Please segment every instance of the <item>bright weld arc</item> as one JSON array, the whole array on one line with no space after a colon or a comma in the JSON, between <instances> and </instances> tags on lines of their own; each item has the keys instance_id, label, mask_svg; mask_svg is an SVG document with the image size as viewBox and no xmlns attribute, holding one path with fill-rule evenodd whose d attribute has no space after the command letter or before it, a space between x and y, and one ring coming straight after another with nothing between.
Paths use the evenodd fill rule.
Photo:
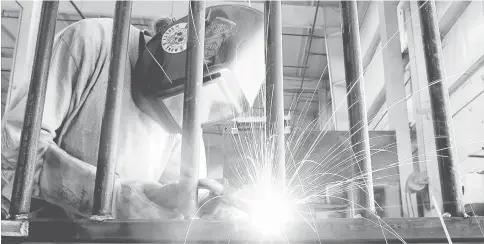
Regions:
<instances>
[{"instance_id":1,"label":"bright weld arc","mask_svg":"<svg viewBox=\"0 0 484 244\"><path fill-rule=\"evenodd\" d=\"M295 210L289 198L284 194L280 194L281 192L276 185L270 184L265 184L261 182L251 190L255 190L253 199L244 199L244 201L236 200L235 205L240 208L248 214L248 220L257 231L264 235L273 235L278 234L284 231L285 224L293 220L295 214Z\"/></svg>"}]
</instances>

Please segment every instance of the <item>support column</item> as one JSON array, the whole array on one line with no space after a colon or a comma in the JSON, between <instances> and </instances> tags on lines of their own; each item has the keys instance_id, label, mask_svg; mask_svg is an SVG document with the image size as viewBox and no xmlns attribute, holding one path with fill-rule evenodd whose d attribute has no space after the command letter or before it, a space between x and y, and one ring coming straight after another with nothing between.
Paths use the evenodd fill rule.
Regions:
<instances>
[{"instance_id":1,"label":"support column","mask_svg":"<svg viewBox=\"0 0 484 244\"><path fill-rule=\"evenodd\" d=\"M345 79L344 74L344 66L342 61L335 58L340 55L334 52L341 52L343 43L342 40L341 35L330 36L326 27L327 19L326 21L327 12L326 8L323 8L324 26L325 48L326 48L329 82L328 86L330 91L332 112L331 116L332 123L334 130L339 130L346 129L347 113L344 111L346 107L346 100L344 96L341 91L341 87L336 87L335 83L341 82L343 83Z\"/></svg>"},{"instance_id":2,"label":"support column","mask_svg":"<svg viewBox=\"0 0 484 244\"><path fill-rule=\"evenodd\" d=\"M323 81L318 89L318 112L317 117L318 115L319 131L325 131L334 130L334 125L332 117L333 113L333 107L330 86L330 81Z\"/></svg>"},{"instance_id":3,"label":"support column","mask_svg":"<svg viewBox=\"0 0 484 244\"><path fill-rule=\"evenodd\" d=\"M404 81L404 68L401 51L401 43L398 35L394 36L399 30L397 6L398 2L383 1L379 3L380 28L380 34L382 43L386 43L386 47L382 49L383 61L383 68L385 80L384 88L388 112L388 118L390 129L395 131L396 135L399 176L400 178L400 194L397 202L401 203L403 210L404 217L419 217L410 215L406 200L405 187L406 181L410 175L414 170L409 123L406 98L406 93ZM413 209L417 209L417 205L416 198L412 202Z\"/></svg>"},{"instance_id":4,"label":"support column","mask_svg":"<svg viewBox=\"0 0 484 244\"><path fill-rule=\"evenodd\" d=\"M419 168L422 173L426 171L429 178L429 191L436 199L439 204L438 208L442 209L442 201L440 185L440 178L438 174L437 159L433 130L433 126L430 111L430 101L426 71L423 50L423 43L421 34L420 17L418 13L419 8L416 1L409 1L404 3L403 7L404 11L404 21L406 21L406 29L412 87L413 96L412 97L413 103L418 151L417 150ZM432 202L429 209L424 207L424 217L432 217L437 215Z\"/></svg>"},{"instance_id":5,"label":"support column","mask_svg":"<svg viewBox=\"0 0 484 244\"><path fill-rule=\"evenodd\" d=\"M112 218L112 202L114 186L118 136L121 112L122 100L122 96L127 58L132 1L117 1L115 9L115 15L113 23L113 30L111 50L111 59L109 69L109 75L106 98L102 123L97 167L93 203L93 214L92 218L95 220L103 220Z\"/></svg>"},{"instance_id":6,"label":"support column","mask_svg":"<svg viewBox=\"0 0 484 244\"><path fill-rule=\"evenodd\" d=\"M453 216L464 216L464 208L461 183L460 181L457 162L455 161L451 136L452 120L450 112L450 100L447 88L445 84L445 78L443 60L443 55L435 3L431 0L429 1L420 1L418 2L423 43L424 49L424 53L430 97L437 155L437 159L440 178L440 186L442 194L443 208L444 212L448 212Z\"/></svg>"},{"instance_id":7,"label":"support column","mask_svg":"<svg viewBox=\"0 0 484 244\"><path fill-rule=\"evenodd\" d=\"M356 203L361 206L355 213L365 216L371 216L375 211L372 173L368 127L368 123L366 111L362 61L358 19L357 4L355 0L350 1L340 1L341 8L342 34L344 49L344 56L345 72L347 91L347 99L349 110L350 129L352 149L357 162L353 169L353 175L356 179L359 190L357 195Z\"/></svg>"},{"instance_id":8,"label":"support column","mask_svg":"<svg viewBox=\"0 0 484 244\"><path fill-rule=\"evenodd\" d=\"M202 94L204 50L205 36L205 15L206 1L189 1L188 29L186 82L185 83L184 95L182 144L180 176L179 210L186 218L190 218L194 217L197 209L198 197L198 183L201 141L202 136L201 119Z\"/></svg>"},{"instance_id":9,"label":"support column","mask_svg":"<svg viewBox=\"0 0 484 244\"><path fill-rule=\"evenodd\" d=\"M47 82L53 46L59 1L47 1L42 3L38 35L37 36L37 44L35 49L33 66L28 94L23 126L20 141L20 147L18 161L13 185L10 212L13 218L20 219L26 219L30 210L31 197L35 170L34 170L37 154L38 141L43 114L44 105L47 87Z\"/></svg>"},{"instance_id":10,"label":"support column","mask_svg":"<svg viewBox=\"0 0 484 244\"><path fill-rule=\"evenodd\" d=\"M265 28L266 54L266 137L274 146L273 156L272 161L275 165L275 176L278 186L285 187L285 146L284 123L284 105L283 82L283 67L282 44L282 24L281 1L266 1L264 5Z\"/></svg>"}]
</instances>

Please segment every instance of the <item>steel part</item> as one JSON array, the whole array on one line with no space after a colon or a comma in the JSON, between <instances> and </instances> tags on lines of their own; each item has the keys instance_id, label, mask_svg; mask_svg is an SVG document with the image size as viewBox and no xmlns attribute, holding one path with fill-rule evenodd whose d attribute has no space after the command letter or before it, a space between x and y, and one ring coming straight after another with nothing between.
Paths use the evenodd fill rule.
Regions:
<instances>
[{"instance_id":1,"label":"steel part","mask_svg":"<svg viewBox=\"0 0 484 244\"><path fill-rule=\"evenodd\" d=\"M338 127L337 124L337 120L335 115L334 113L336 112L335 97L333 79L331 73L332 75L332 71L330 60L330 52L328 42L329 41L327 37L328 37L326 24L327 22L327 18L326 9L323 9L323 23L325 27L324 28L324 37L326 38L325 45L325 52L327 53L326 58L327 68L329 81L328 79L331 97L331 101L332 113L333 114L332 119L332 126L329 127L325 130L335 129L335 131Z\"/></svg>"},{"instance_id":2,"label":"steel part","mask_svg":"<svg viewBox=\"0 0 484 244\"><path fill-rule=\"evenodd\" d=\"M325 53L309 52L308 51L308 55L323 56L327 56L327 54Z\"/></svg>"},{"instance_id":3,"label":"steel part","mask_svg":"<svg viewBox=\"0 0 484 244\"><path fill-rule=\"evenodd\" d=\"M131 221L123 222L114 220L102 223L89 221L34 220L30 221L29 237L24 239L14 238L7 238L2 231L2 241L21 240L32 242L57 242L116 243L244 243L259 243L263 240L269 240L274 243L448 243L445 233L439 218L400 218L390 219L384 218L373 222L363 219L328 219L309 223L305 222L298 222L288 223L285 228L284 235L265 236L259 232L250 223L239 221L218 221L196 220L160 221ZM473 217L471 218L444 218L445 224L454 243L483 243L484 239L480 227L484 225L484 217Z\"/></svg>"},{"instance_id":4,"label":"steel part","mask_svg":"<svg viewBox=\"0 0 484 244\"><path fill-rule=\"evenodd\" d=\"M1 223L1 233L2 237L6 236L11 237L26 237L28 236L29 228L29 224L28 220L2 220Z\"/></svg>"},{"instance_id":5,"label":"steel part","mask_svg":"<svg viewBox=\"0 0 484 244\"><path fill-rule=\"evenodd\" d=\"M205 29L205 15L206 1L189 1L188 26L188 38L187 42L186 77L184 93L182 136L182 142L180 176L179 210L184 216L189 218L194 217L197 209L198 196L197 192L199 171L201 138L202 140L201 116L202 94L204 59Z\"/></svg>"},{"instance_id":6,"label":"steel part","mask_svg":"<svg viewBox=\"0 0 484 244\"><path fill-rule=\"evenodd\" d=\"M10 214L13 218L24 215L29 213L34 176L37 157L37 151L38 141L42 119L47 86L47 82L54 39L57 14L59 1L46 1L42 2L41 13L42 17L39 24L39 30L37 38L37 44L28 94L23 126L20 141L20 147L18 161L14 181L11 201Z\"/></svg>"},{"instance_id":7,"label":"steel part","mask_svg":"<svg viewBox=\"0 0 484 244\"><path fill-rule=\"evenodd\" d=\"M308 66L301 66L287 65L282 66L285 68L308 68Z\"/></svg>"},{"instance_id":8,"label":"steel part","mask_svg":"<svg viewBox=\"0 0 484 244\"><path fill-rule=\"evenodd\" d=\"M75 1L70 0L69 1L71 4L75 9L79 16L83 19L85 19L85 17L81 11L74 2Z\"/></svg>"},{"instance_id":9,"label":"steel part","mask_svg":"<svg viewBox=\"0 0 484 244\"><path fill-rule=\"evenodd\" d=\"M310 35L302 34L287 33L283 33L283 36L289 36L304 37L310 37ZM321 39L325 39L325 37L323 36L317 36L313 35L312 37L314 38Z\"/></svg>"},{"instance_id":10,"label":"steel part","mask_svg":"<svg viewBox=\"0 0 484 244\"><path fill-rule=\"evenodd\" d=\"M359 189L355 200L357 205L364 207L368 211L356 210L354 214L360 214L364 216L371 216L375 211L372 170L370 152L368 125L366 110L362 60L357 7L357 2L354 0L350 1L340 1L341 9L342 33L344 57L345 75L347 90L347 98L350 127L352 149L356 163L353 168L355 180L358 184Z\"/></svg>"},{"instance_id":11,"label":"steel part","mask_svg":"<svg viewBox=\"0 0 484 244\"><path fill-rule=\"evenodd\" d=\"M273 150L267 149L266 153L271 153L273 156L272 161L274 164L276 184L283 189L285 186L285 145L284 122L284 102L283 79L283 65L282 42L282 24L281 1L265 1L264 6L264 18L266 49L266 56L265 60L266 66L266 138L274 146Z\"/></svg>"},{"instance_id":12,"label":"steel part","mask_svg":"<svg viewBox=\"0 0 484 244\"><path fill-rule=\"evenodd\" d=\"M484 155L477 155L471 154L469 155L468 156L468 157L473 158L484 158Z\"/></svg>"},{"instance_id":13,"label":"steel part","mask_svg":"<svg viewBox=\"0 0 484 244\"><path fill-rule=\"evenodd\" d=\"M127 57L131 11L132 7L132 1L116 1L115 14L113 24L113 31L111 49L111 58L109 70L109 75L106 98L101 130L101 136L100 140L93 203L93 219L99 220L112 218L112 200L114 187L118 134L120 120L122 97L127 61Z\"/></svg>"},{"instance_id":14,"label":"steel part","mask_svg":"<svg viewBox=\"0 0 484 244\"><path fill-rule=\"evenodd\" d=\"M464 208L463 199L462 188L458 171L458 167L457 163L454 159L454 154L452 147L450 130L452 122L450 111L450 100L448 90L444 83L445 78L444 71L442 46L440 37L438 21L436 10L435 2L431 0L429 1L418 1L421 28L426 68L428 78L431 107L434 130L437 159L439 171L443 205L443 211L449 213L453 216L464 216L465 212Z\"/></svg>"}]
</instances>

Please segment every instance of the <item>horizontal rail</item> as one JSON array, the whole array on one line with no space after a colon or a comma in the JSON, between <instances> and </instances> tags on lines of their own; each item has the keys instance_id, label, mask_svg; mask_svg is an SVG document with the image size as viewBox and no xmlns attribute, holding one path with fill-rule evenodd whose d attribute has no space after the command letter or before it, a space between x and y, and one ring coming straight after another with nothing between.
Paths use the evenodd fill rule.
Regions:
<instances>
[{"instance_id":1,"label":"horizontal rail","mask_svg":"<svg viewBox=\"0 0 484 244\"><path fill-rule=\"evenodd\" d=\"M365 219L332 219L322 220L311 224L300 222L288 224L284 236L265 236L258 234L254 228L246 222L234 221L227 222L221 221L189 220L163 221L132 221L126 222L114 221L98 222L86 220L74 222L51 220L31 220L29 224L29 237L22 241L49 242L144 242L158 243L229 242L259 242L268 239L272 242L307 243L402 243L401 239L408 243L448 243L439 218L393 218L370 221ZM484 243L484 237L482 233L484 226L484 217L460 218L444 218L451 239L455 242L478 243ZM7 237L4 233L4 227L10 221L2 221L2 241L19 241L18 237Z\"/></svg>"}]
</instances>

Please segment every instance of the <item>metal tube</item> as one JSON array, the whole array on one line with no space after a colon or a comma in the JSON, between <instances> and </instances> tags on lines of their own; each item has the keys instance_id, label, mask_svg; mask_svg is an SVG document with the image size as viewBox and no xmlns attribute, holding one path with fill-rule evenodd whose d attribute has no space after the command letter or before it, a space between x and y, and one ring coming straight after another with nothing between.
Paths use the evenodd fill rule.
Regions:
<instances>
[{"instance_id":1,"label":"metal tube","mask_svg":"<svg viewBox=\"0 0 484 244\"><path fill-rule=\"evenodd\" d=\"M304 37L310 37L311 35L301 34L287 33L283 33L283 36L289 36ZM321 39L325 39L325 37L324 36L320 36L312 35L313 39L314 38ZM314 30L314 27L313 28Z\"/></svg>"},{"instance_id":2,"label":"metal tube","mask_svg":"<svg viewBox=\"0 0 484 244\"><path fill-rule=\"evenodd\" d=\"M279 186L285 187L285 146L284 123L284 105L283 82L283 66L282 43L282 24L281 1L265 1L264 8L265 25L266 55L266 130L266 137L272 142L275 147L273 152L275 165L275 178Z\"/></svg>"},{"instance_id":3,"label":"metal tube","mask_svg":"<svg viewBox=\"0 0 484 244\"><path fill-rule=\"evenodd\" d=\"M363 77L363 70L359 29L357 6L356 0L340 2L341 8L342 34L344 56L345 76L347 87L347 100L348 106L352 149L357 162L354 168L354 176L358 186L360 188L356 198L356 204L361 206L355 212L356 214L367 215L375 212L372 172L370 153L370 148L365 100L365 95ZM366 211L361 208L366 208Z\"/></svg>"},{"instance_id":4,"label":"metal tube","mask_svg":"<svg viewBox=\"0 0 484 244\"><path fill-rule=\"evenodd\" d=\"M186 67L186 79L184 93L183 122L182 129L182 160L180 168L179 210L185 217L190 218L194 217L197 209L198 196L197 192L199 171L201 139L202 137L201 120L201 107L202 103L201 98L203 76L205 32L205 13L206 1L190 1L189 5L188 24L187 56Z\"/></svg>"},{"instance_id":5,"label":"metal tube","mask_svg":"<svg viewBox=\"0 0 484 244\"><path fill-rule=\"evenodd\" d=\"M77 6L72 0L69 0L69 1L71 4L75 9L79 16L83 19L85 19L85 17L81 11Z\"/></svg>"},{"instance_id":6,"label":"metal tube","mask_svg":"<svg viewBox=\"0 0 484 244\"><path fill-rule=\"evenodd\" d=\"M449 213L453 216L464 216L464 209L462 191L458 170L457 163L454 159L452 148L450 131L452 120L450 116L449 104L450 104L448 91L443 81L445 80L442 48L436 11L435 1L418 1L419 8L420 20L424 51L425 61L428 79L431 105L438 165L440 178L443 204L444 211Z\"/></svg>"},{"instance_id":7,"label":"metal tube","mask_svg":"<svg viewBox=\"0 0 484 244\"><path fill-rule=\"evenodd\" d=\"M48 77L54 38L57 14L59 1L42 1L41 16L37 38L37 47L35 51L35 56L28 95L23 127L20 140L20 147L18 161L15 176L11 201L10 214L16 218L22 218L26 217L30 210L30 206L37 152L38 141L42 119L47 86L47 81Z\"/></svg>"},{"instance_id":8,"label":"metal tube","mask_svg":"<svg viewBox=\"0 0 484 244\"><path fill-rule=\"evenodd\" d=\"M101 133L94 193L93 206L93 219L100 219L100 220L112 218L112 201L114 185L118 135L121 109L121 101L127 61L127 57L129 34L132 1L116 1L111 50L111 58L109 70L109 75L104 114L102 121Z\"/></svg>"}]
</instances>

